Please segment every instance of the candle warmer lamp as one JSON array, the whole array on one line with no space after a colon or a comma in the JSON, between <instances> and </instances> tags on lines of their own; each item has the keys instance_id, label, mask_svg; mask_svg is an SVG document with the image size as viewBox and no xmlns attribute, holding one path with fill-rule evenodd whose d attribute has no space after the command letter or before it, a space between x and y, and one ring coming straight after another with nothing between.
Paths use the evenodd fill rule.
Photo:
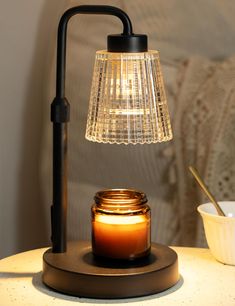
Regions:
<instances>
[{"instance_id":1,"label":"candle warmer lamp","mask_svg":"<svg viewBox=\"0 0 235 306\"><path fill-rule=\"evenodd\" d=\"M95 14L112 15L118 17L123 25L123 34L108 35L107 42L107 51L97 51L91 91L86 134L88 140L106 143L129 144L155 143L172 139L172 134L159 59L158 51L148 51L146 35L133 34L131 21L125 12L116 7L100 5L84 5L71 8L64 13L60 20L58 29L57 48L56 96L51 105L51 120L53 124L53 203L51 207L51 213L52 247L43 254L43 268L42 279L44 284L57 291L76 296L94 298L124 298L148 295L163 291L176 284L179 279L177 254L173 250L166 246L154 243L147 250L146 256L132 260L125 260L101 259L94 254L100 250L94 246L93 253L90 241L83 241L67 242L66 231L67 199L67 127L69 120L69 104L65 96L66 37L68 20L76 14ZM119 196L127 193L127 191L119 190ZM93 237L93 244L97 242L98 237Z\"/></svg>"}]
</instances>

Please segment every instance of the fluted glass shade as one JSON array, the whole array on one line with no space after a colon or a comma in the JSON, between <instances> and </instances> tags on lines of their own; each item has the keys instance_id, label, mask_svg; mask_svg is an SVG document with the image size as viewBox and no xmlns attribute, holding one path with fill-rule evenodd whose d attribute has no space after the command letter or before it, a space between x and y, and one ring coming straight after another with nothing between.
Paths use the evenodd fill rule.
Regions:
<instances>
[{"instance_id":1,"label":"fluted glass shade","mask_svg":"<svg viewBox=\"0 0 235 306\"><path fill-rule=\"evenodd\" d=\"M172 137L172 133L163 81L159 59L159 53L156 51L152 51L136 53L115 53L104 51L97 51L93 76L89 107L86 134L87 139L93 141L106 143L133 144L155 143L170 140Z\"/></svg>"}]
</instances>

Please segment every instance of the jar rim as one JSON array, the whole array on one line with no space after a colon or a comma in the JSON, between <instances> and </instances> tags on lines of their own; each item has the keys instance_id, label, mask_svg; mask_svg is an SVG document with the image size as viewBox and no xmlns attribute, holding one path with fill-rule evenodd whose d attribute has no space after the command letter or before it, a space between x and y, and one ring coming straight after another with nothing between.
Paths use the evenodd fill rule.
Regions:
<instances>
[{"instance_id":1,"label":"jar rim","mask_svg":"<svg viewBox=\"0 0 235 306\"><path fill-rule=\"evenodd\" d=\"M117 204L122 206L131 205L141 205L147 203L147 199L146 194L141 191L140 191L133 189L106 189L97 192L94 198L97 205L102 204L115 205Z\"/></svg>"}]
</instances>

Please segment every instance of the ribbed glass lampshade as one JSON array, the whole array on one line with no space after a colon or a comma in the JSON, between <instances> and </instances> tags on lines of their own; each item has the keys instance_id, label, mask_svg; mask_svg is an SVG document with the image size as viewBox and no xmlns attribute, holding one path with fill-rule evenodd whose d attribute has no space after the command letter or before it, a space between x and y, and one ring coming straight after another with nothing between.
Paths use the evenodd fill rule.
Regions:
<instances>
[{"instance_id":1,"label":"ribbed glass lampshade","mask_svg":"<svg viewBox=\"0 0 235 306\"><path fill-rule=\"evenodd\" d=\"M93 76L88 116L86 132L86 139L93 141L107 143L130 144L128 143L137 144L152 143L170 140L172 138L172 134L166 98L159 59L159 53L156 51L152 51L136 53L115 53L104 51L97 51Z\"/></svg>"}]
</instances>

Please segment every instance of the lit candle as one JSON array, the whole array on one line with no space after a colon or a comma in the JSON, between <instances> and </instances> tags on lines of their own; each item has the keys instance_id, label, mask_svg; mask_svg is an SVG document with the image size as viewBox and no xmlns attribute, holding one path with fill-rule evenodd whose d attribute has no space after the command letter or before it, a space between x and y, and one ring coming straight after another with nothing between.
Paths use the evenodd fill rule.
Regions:
<instances>
[{"instance_id":1,"label":"lit candle","mask_svg":"<svg viewBox=\"0 0 235 306\"><path fill-rule=\"evenodd\" d=\"M149 253L151 244L150 239L150 208L146 203L147 201L146 196L142 193L131 190L107 190L96 194L96 203L92 208L92 246L94 255L116 259L133 259L145 256ZM99 194L98 201L97 200L97 194Z\"/></svg>"}]
</instances>

